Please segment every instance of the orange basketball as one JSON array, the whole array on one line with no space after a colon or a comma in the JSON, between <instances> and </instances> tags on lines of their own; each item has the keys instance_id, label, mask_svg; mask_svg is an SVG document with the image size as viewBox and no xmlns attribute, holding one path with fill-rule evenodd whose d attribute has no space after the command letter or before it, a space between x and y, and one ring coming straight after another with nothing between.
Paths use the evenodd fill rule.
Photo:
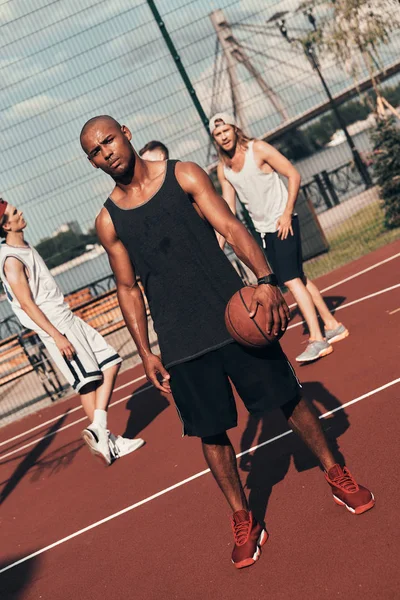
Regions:
<instances>
[{"instance_id":1,"label":"orange basketball","mask_svg":"<svg viewBox=\"0 0 400 600\"><path fill-rule=\"evenodd\" d=\"M281 338L284 332L281 330L279 335L268 334L266 330L266 319L264 307L259 304L254 318L249 318L249 311L252 299L256 286L246 286L237 291L231 298L228 303L225 312L225 322L228 332L238 343L251 348L261 348L266 346Z\"/></svg>"}]
</instances>

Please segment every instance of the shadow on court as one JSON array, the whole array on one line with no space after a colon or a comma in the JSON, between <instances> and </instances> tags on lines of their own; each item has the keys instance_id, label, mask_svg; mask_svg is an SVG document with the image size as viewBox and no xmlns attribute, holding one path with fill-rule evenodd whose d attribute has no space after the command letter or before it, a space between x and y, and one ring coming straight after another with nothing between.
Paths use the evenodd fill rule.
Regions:
<instances>
[{"instance_id":1,"label":"shadow on court","mask_svg":"<svg viewBox=\"0 0 400 600\"><path fill-rule=\"evenodd\" d=\"M301 472L320 466L318 461L307 447L295 434L292 433L282 438L256 450L253 455L248 454L241 457L239 467L248 473L246 485L249 491L249 505L258 520L263 521L273 487L285 478L292 460L297 471ZM256 418L249 416L246 428L241 438L241 451L266 441L288 430L287 422L283 415L280 411L274 411L261 418ZM339 448L338 439L349 427L348 416L342 409L330 416L321 420L321 424L330 444L331 449L337 462L341 463L345 462ZM303 384L303 394L314 408L318 415L342 406L339 400L327 390L324 385L319 382L309 382Z\"/></svg>"},{"instance_id":2,"label":"shadow on court","mask_svg":"<svg viewBox=\"0 0 400 600\"><path fill-rule=\"evenodd\" d=\"M15 459L20 461L18 465L8 480L2 483L4 486L0 494L0 505L4 502L27 474L31 469L48 469L51 467L53 471L57 470L64 461L69 465L76 453L82 446L82 442L73 445L72 453L70 457L67 456L71 448L65 449L66 448L59 449L52 455L46 456L46 459L41 461L41 457L55 439L55 435L68 416L68 412L63 415L43 434L43 438L21 459L21 455Z\"/></svg>"},{"instance_id":3,"label":"shadow on court","mask_svg":"<svg viewBox=\"0 0 400 600\"><path fill-rule=\"evenodd\" d=\"M163 411L169 407L170 403L159 391L147 382L135 391L132 397L126 402L126 409L130 412L126 426L125 431L122 435L129 438L135 438L144 429Z\"/></svg>"},{"instance_id":4,"label":"shadow on court","mask_svg":"<svg viewBox=\"0 0 400 600\"><path fill-rule=\"evenodd\" d=\"M23 598L38 568L39 558L35 557L5 572L0 574L0 596L2 600L17 600ZM0 571L5 567L16 562L24 556L10 556L8 559L0 562Z\"/></svg>"},{"instance_id":5,"label":"shadow on court","mask_svg":"<svg viewBox=\"0 0 400 600\"><path fill-rule=\"evenodd\" d=\"M337 308L343 304L347 297L339 296L327 296L323 295L323 298L328 307L329 311L334 315ZM303 320L303 316L299 309L297 305L290 310L291 317L292 321L297 315ZM303 335L308 335L308 328L305 322L302 326ZM319 321L322 329L323 330L324 325L321 319L319 317Z\"/></svg>"}]
</instances>

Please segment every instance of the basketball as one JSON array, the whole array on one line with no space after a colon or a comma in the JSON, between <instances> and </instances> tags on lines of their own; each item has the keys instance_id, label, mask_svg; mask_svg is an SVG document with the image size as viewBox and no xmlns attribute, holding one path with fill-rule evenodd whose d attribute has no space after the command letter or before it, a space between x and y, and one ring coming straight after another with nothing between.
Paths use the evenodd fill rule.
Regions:
<instances>
[{"instance_id":1,"label":"basketball","mask_svg":"<svg viewBox=\"0 0 400 600\"><path fill-rule=\"evenodd\" d=\"M252 299L256 286L246 286L237 291L231 298L226 306L225 315L225 323L228 331L232 338L242 345L252 348L262 348L280 339L285 331L280 331L279 335L268 334L266 328L266 318L263 306L259 305L254 319L249 317L250 307Z\"/></svg>"}]
</instances>

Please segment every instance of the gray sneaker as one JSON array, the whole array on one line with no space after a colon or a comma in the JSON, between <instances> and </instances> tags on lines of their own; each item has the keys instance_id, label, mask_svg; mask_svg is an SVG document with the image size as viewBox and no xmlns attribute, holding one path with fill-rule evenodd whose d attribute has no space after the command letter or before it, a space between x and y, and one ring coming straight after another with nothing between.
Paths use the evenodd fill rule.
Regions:
<instances>
[{"instance_id":1,"label":"gray sneaker","mask_svg":"<svg viewBox=\"0 0 400 600\"><path fill-rule=\"evenodd\" d=\"M329 330L325 328L324 333L327 341L331 344L342 340L349 336L349 332L342 323L337 328Z\"/></svg>"},{"instance_id":2,"label":"gray sneaker","mask_svg":"<svg viewBox=\"0 0 400 600\"><path fill-rule=\"evenodd\" d=\"M310 341L305 351L296 358L296 362L305 362L314 361L333 352L333 347L326 341Z\"/></svg>"}]
</instances>

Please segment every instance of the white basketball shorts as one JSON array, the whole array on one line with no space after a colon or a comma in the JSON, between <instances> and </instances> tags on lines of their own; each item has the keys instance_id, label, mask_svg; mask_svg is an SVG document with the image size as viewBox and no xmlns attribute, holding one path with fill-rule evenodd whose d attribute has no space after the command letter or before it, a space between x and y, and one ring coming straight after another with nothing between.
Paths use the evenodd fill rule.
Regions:
<instances>
[{"instance_id":1,"label":"white basketball shorts","mask_svg":"<svg viewBox=\"0 0 400 600\"><path fill-rule=\"evenodd\" d=\"M65 334L67 338L75 348L76 354L74 358L70 361L62 355L52 338L46 336L42 340L47 349L52 360L71 386L78 392L87 384L96 381L101 381L103 378L102 372L111 367L122 362L120 355L106 341L99 333L80 318L74 317L71 325L68 329Z\"/></svg>"}]
</instances>

